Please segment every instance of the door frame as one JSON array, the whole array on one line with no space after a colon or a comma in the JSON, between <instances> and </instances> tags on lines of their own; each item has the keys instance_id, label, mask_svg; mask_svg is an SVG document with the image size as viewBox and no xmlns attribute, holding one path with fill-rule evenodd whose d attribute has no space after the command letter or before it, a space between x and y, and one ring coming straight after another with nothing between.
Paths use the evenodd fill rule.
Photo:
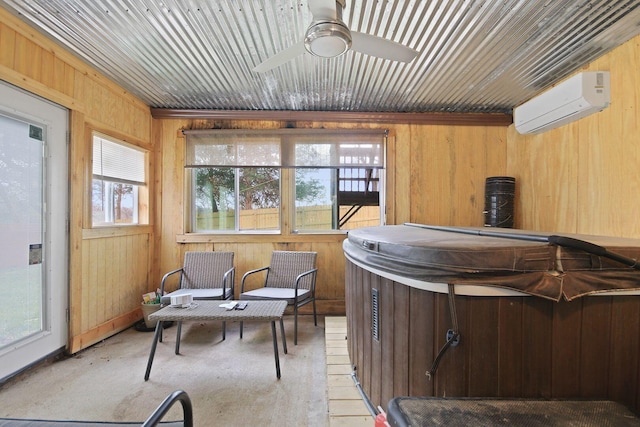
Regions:
<instances>
[{"instance_id":1,"label":"door frame","mask_svg":"<svg viewBox=\"0 0 640 427\"><path fill-rule=\"evenodd\" d=\"M46 206L43 215L44 228L43 249L44 258L43 327L42 331L11 346L0 351L0 383L44 359L63 351L68 346L69 270L69 110L40 97L0 80L0 108L0 112L4 115L36 124L45 128L44 148L44 202Z\"/></svg>"}]
</instances>

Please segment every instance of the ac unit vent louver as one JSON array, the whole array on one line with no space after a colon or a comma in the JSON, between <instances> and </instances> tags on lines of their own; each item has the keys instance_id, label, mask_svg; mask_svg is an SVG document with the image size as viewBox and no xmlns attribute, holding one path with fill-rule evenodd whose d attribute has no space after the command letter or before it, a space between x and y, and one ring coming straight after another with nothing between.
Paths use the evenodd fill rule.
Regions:
<instances>
[{"instance_id":1,"label":"ac unit vent louver","mask_svg":"<svg viewBox=\"0 0 640 427\"><path fill-rule=\"evenodd\" d=\"M580 73L574 76L514 109L514 122L517 131L522 134L540 133L552 129L595 113L601 111L610 104L610 76L608 71L590 71Z\"/></svg>"},{"instance_id":2,"label":"ac unit vent louver","mask_svg":"<svg viewBox=\"0 0 640 427\"><path fill-rule=\"evenodd\" d=\"M378 290L372 287L372 302L371 306L372 308L372 335L375 341L379 341L379 305Z\"/></svg>"}]
</instances>

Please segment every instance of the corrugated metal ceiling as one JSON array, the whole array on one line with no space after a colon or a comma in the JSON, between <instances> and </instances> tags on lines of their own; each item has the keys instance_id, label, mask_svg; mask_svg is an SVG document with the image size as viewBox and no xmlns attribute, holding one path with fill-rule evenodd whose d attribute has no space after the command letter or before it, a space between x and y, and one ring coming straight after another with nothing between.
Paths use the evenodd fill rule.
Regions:
<instances>
[{"instance_id":1,"label":"corrugated metal ceiling","mask_svg":"<svg viewBox=\"0 0 640 427\"><path fill-rule=\"evenodd\" d=\"M390 39L420 51L418 56L409 64L388 61L351 51L337 58L323 59L306 54L268 72L258 73L251 70L265 59L301 40L312 19L307 0L0 0L0 4L66 47L152 107L183 109L340 111L382 112L511 112L512 108L596 58L640 33L640 1L530 0L411 0L347 1L342 18L350 29Z\"/></svg>"}]
</instances>

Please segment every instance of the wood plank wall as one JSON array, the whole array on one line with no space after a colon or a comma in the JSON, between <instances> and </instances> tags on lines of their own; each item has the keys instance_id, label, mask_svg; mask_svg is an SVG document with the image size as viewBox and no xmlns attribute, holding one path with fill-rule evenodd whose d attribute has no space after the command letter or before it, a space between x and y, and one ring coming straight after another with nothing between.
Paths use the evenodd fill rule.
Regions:
<instances>
[{"instance_id":1,"label":"wood plank wall","mask_svg":"<svg viewBox=\"0 0 640 427\"><path fill-rule=\"evenodd\" d=\"M450 347L443 355L435 373L430 379L424 374L432 369L435 358L446 342L446 332L452 325L447 295L421 290L381 277L347 261L347 319L350 357L364 391L375 406L381 405L384 409L393 396L556 398L584 398L613 400L625 404L636 413L640 413L640 318L640 298L631 296L593 296L580 298L570 302L556 302L535 297L480 297L456 296L456 310L460 334L459 345ZM378 289L378 313L379 341L372 337L372 289Z\"/></svg>"},{"instance_id":2,"label":"wood plank wall","mask_svg":"<svg viewBox=\"0 0 640 427\"><path fill-rule=\"evenodd\" d=\"M70 110L70 271L69 280L70 298L69 351L73 353L133 324L140 316L141 295L156 285L149 282L153 249L153 227L148 226L94 230L90 229L90 169L91 131L96 130L152 151L150 110L146 105L6 11L0 7L0 79L64 106ZM149 191L154 191L152 181Z\"/></svg>"},{"instance_id":3,"label":"wood plank wall","mask_svg":"<svg viewBox=\"0 0 640 427\"><path fill-rule=\"evenodd\" d=\"M512 124L509 129L507 139L507 174L516 177L516 228L640 238L640 198L636 197L640 182L640 90L640 35L583 68L592 71L602 70L611 72L611 105L601 112L559 128L537 135L519 135Z\"/></svg>"},{"instance_id":4,"label":"wood plank wall","mask_svg":"<svg viewBox=\"0 0 640 427\"><path fill-rule=\"evenodd\" d=\"M344 262L338 237L306 237L299 240L214 242L177 243L177 236L182 234L182 152L177 148L179 128L216 126L206 121L152 120L147 106L4 10L0 8L0 79L4 80L71 109L71 181L70 276L71 300L70 351L76 351L130 324L139 314L137 294L156 288L162 272L179 265L185 249L227 249L236 251L238 274L267 261L267 254L274 248L312 248L320 252L320 293L326 312L339 311L344 297ZM640 153L638 121L640 83L640 40L638 36L584 69L609 69L612 83L612 105L601 113L539 136L520 136L513 128L377 124L371 126L388 128L391 132L387 170L388 187L387 216L389 224L412 222L448 225L481 225L485 178L505 174L517 177L516 228L640 237L640 201L634 196L640 180L638 168ZM89 140L87 133L94 128L153 151L151 191L151 226L96 236L83 222L82 213L87 204L88 155ZM93 292L98 280L90 271L101 271L87 260L88 246L102 239L107 256L129 232L148 240L147 249L134 245L144 263L135 263L137 280L111 283L108 294L118 298L128 295L130 305L115 312L86 319L97 308L82 299ZM294 124L303 127L354 127L363 125L307 122ZM224 126L284 126L279 122L233 122Z\"/></svg>"},{"instance_id":5,"label":"wood plank wall","mask_svg":"<svg viewBox=\"0 0 640 427\"><path fill-rule=\"evenodd\" d=\"M240 278L248 270L268 265L272 250L310 250L318 252L318 282L317 286L318 312L325 314L344 314L344 280L345 262L342 248L343 234L310 234L234 236L195 236L184 233L184 174L183 170L185 138L182 134L182 129L239 128L265 129L292 126L300 128L381 128L390 130L387 161L387 224L395 224L409 221L434 224L483 225L484 183L487 176L504 174L506 163L506 128L486 126L449 126L376 123L368 125L340 123L260 121L223 121L184 119L154 119L154 137L162 147L157 163L158 207L156 223L160 230L157 234L158 261L155 265L154 280L159 281L164 273L180 266L186 250L227 250L235 252L236 282L239 290ZM300 312L309 312L311 306L305 306Z\"/></svg>"}]
</instances>

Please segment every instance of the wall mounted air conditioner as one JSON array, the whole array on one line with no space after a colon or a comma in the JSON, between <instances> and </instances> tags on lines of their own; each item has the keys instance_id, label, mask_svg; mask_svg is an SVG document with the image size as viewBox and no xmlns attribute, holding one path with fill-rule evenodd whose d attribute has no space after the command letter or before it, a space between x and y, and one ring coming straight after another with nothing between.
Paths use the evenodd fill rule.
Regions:
<instances>
[{"instance_id":1,"label":"wall mounted air conditioner","mask_svg":"<svg viewBox=\"0 0 640 427\"><path fill-rule=\"evenodd\" d=\"M572 77L525 103L515 108L513 113L516 130L522 134L540 133L560 126L602 110L610 104L610 76L608 71L590 71L580 73Z\"/></svg>"}]
</instances>

